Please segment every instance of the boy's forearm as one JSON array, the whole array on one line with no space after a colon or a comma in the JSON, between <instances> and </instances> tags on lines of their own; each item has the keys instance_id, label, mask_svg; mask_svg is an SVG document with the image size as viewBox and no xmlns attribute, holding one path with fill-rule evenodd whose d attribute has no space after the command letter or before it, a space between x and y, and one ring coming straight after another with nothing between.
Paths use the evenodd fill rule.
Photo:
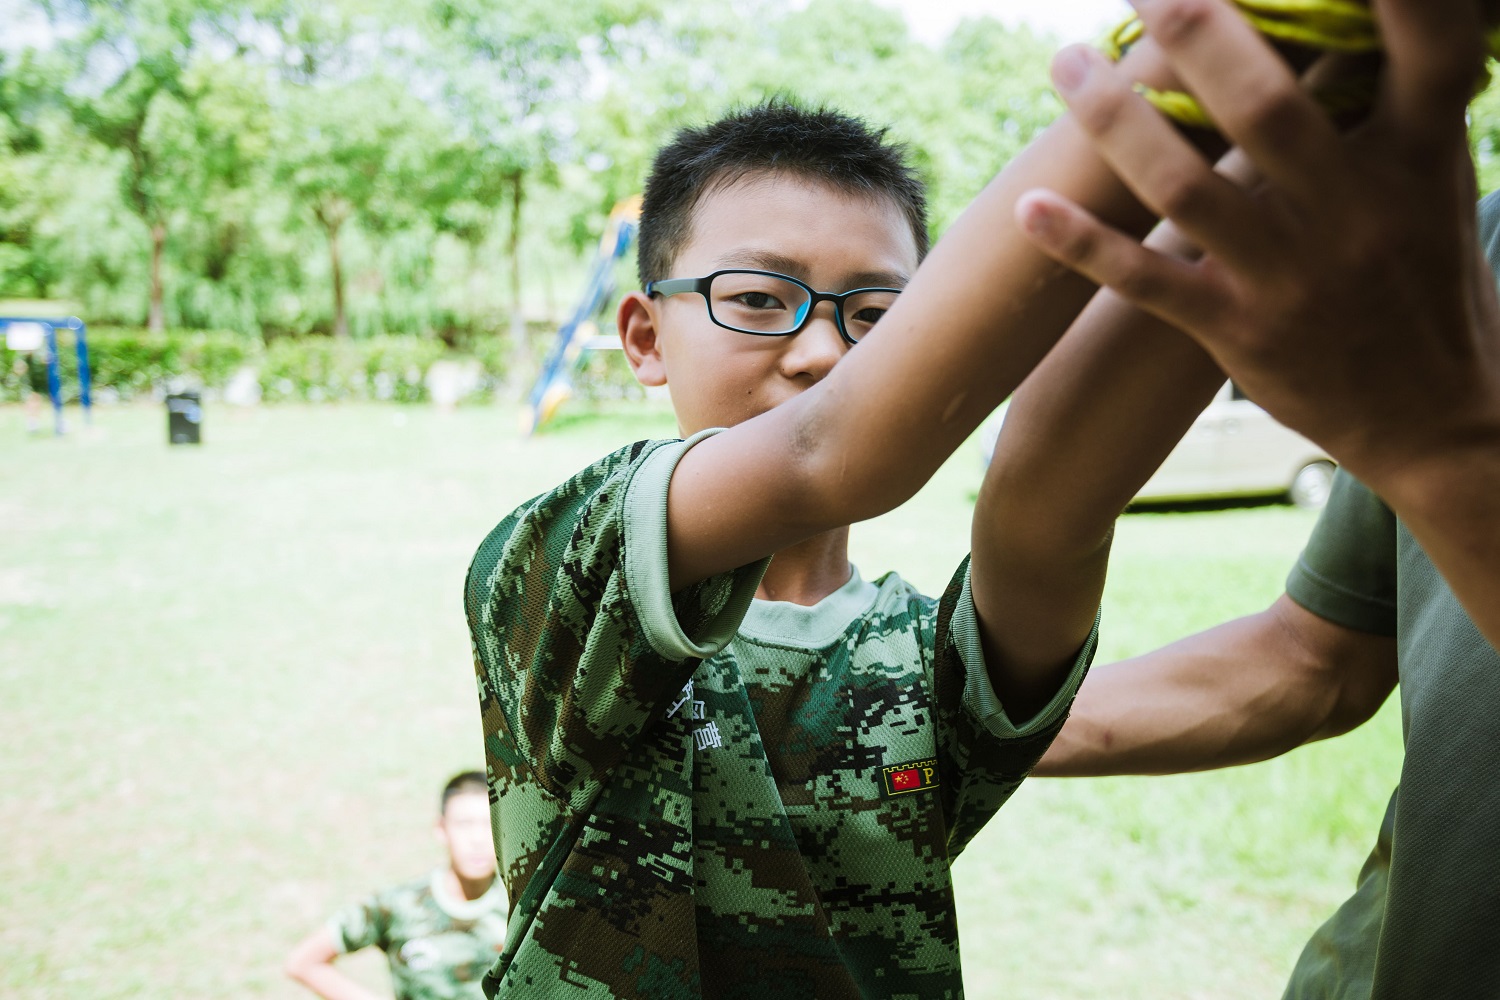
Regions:
<instances>
[{"instance_id":1,"label":"boy's forearm","mask_svg":"<svg viewBox=\"0 0 1500 1000\"><path fill-rule=\"evenodd\" d=\"M811 535L883 513L910 497L1054 344L1087 301L1094 288L1042 255L1016 226L1013 209L1023 193L1042 184L1061 191L1120 228L1139 233L1150 226L1151 218L1093 150L1085 132L1067 118L1056 123L994 179L943 238L880 324L817 388L695 447L678 467L670 499L671 579L674 587L747 563ZM1151 78L1157 67L1150 44L1142 44L1129 58L1142 77ZM777 471L746 483L745 468Z\"/></svg>"},{"instance_id":2,"label":"boy's forearm","mask_svg":"<svg viewBox=\"0 0 1500 1000\"><path fill-rule=\"evenodd\" d=\"M291 977L325 1000L379 1000L376 995L346 976L331 964L320 963L288 972Z\"/></svg>"},{"instance_id":3,"label":"boy's forearm","mask_svg":"<svg viewBox=\"0 0 1500 1000\"><path fill-rule=\"evenodd\" d=\"M1071 188L1097 211L1140 233L1152 220L1100 159L1089 153L1082 130L1066 118L1056 123L990 184L943 237L877 331L830 376L828 390L810 409L810 425L826 430L830 446L818 453L818 478L854 504L839 520L852 521L879 514L905 500L1021 381L1067 329L1095 289L1065 272L1031 248L1014 221L1014 206L1021 195L1042 181ZM857 473L875 489L849 498L839 487L839 479Z\"/></svg>"},{"instance_id":4,"label":"boy's forearm","mask_svg":"<svg viewBox=\"0 0 1500 1000\"><path fill-rule=\"evenodd\" d=\"M1116 518L1181 438L1224 380L1216 364L1195 342L1107 292L1097 296L1072 329L1013 396L975 507L974 546L1036 561L1038 572L1091 559L1107 538Z\"/></svg>"},{"instance_id":5,"label":"boy's forearm","mask_svg":"<svg viewBox=\"0 0 1500 1000\"><path fill-rule=\"evenodd\" d=\"M342 973L332 964L341 952L328 928L320 928L301 941L288 957L284 967L285 974L326 1000L379 1000L374 994Z\"/></svg>"},{"instance_id":6,"label":"boy's forearm","mask_svg":"<svg viewBox=\"0 0 1500 1000\"><path fill-rule=\"evenodd\" d=\"M1034 700L1033 691L1049 691L1090 630L1104 585L1108 545L1116 517L1166 456L1223 380L1215 364L1194 342L1107 292L1097 295L1063 339L1018 390L1008 411L977 501L972 532L974 598L982 623L991 678L1002 700ZM1152 237L1157 244L1172 244L1170 233Z\"/></svg>"}]
</instances>

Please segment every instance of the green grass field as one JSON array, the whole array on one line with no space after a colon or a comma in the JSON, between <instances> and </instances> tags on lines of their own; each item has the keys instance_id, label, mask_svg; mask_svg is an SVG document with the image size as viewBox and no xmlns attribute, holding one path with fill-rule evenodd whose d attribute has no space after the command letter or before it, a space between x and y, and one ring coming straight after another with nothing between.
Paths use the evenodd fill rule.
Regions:
<instances>
[{"instance_id":1,"label":"green grass field","mask_svg":"<svg viewBox=\"0 0 1500 1000\"><path fill-rule=\"evenodd\" d=\"M13 999L302 997L279 973L285 950L342 903L375 886L420 873L439 859L428 831L439 786L453 771L483 765L461 591L468 556L483 534L510 508L623 442L673 430L661 410L572 418L540 438L519 440L511 411L486 407L445 415L420 407L209 407L202 448L166 446L165 414L156 407L107 408L66 439L27 438L19 408L0 409L0 992ZM1391 706L1353 735L1253 767L1190 777L1028 783L956 864L969 995L978 998L1276 998L1305 937L1351 888L1398 770L1400 720ZM1310 514L1271 506L1192 514L1131 514L1122 521L1106 603L1101 658L1124 656L1270 602L1313 522ZM942 586L963 554L980 471L975 451L966 448L907 507L855 530L854 558L868 578L893 567L930 592ZM350 963L359 979L383 984L382 960L367 954Z\"/></svg>"}]
</instances>

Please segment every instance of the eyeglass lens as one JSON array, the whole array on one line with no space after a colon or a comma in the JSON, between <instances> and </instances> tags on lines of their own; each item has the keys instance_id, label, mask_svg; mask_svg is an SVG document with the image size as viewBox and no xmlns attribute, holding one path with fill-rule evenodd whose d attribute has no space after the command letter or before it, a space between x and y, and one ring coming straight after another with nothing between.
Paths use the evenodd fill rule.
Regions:
<instances>
[{"instance_id":1,"label":"eyeglass lens","mask_svg":"<svg viewBox=\"0 0 1500 1000\"><path fill-rule=\"evenodd\" d=\"M783 334L792 332L802 325L812 299L807 289L782 277L768 274L731 272L717 275L710 286L709 302L714 318L724 325L747 332L766 334ZM850 338L857 341L867 333L897 298L897 293L889 290L872 290L853 295L843 303L844 329Z\"/></svg>"}]
</instances>

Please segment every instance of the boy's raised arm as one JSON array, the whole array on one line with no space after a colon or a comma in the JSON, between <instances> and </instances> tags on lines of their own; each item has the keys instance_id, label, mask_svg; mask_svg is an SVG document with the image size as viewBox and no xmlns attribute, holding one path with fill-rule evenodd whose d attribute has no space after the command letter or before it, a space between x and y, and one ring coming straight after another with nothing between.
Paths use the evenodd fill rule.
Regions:
<instances>
[{"instance_id":1,"label":"boy's raised arm","mask_svg":"<svg viewBox=\"0 0 1500 1000\"><path fill-rule=\"evenodd\" d=\"M972 533L972 592L992 682L1009 711L1025 714L1044 705L1089 633L1100 602L1114 521L1223 382L1223 374L1195 342L1106 290L1096 296L1064 338L1025 381L1011 403L976 505ZM1191 249L1165 225L1147 241L1167 253L1188 254Z\"/></svg>"},{"instance_id":2,"label":"boy's raised arm","mask_svg":"<svg viewBox=\"0 0 1500 1000\"><path fill-rule=\"evenodd\" d=\"M702 442L684 455L671 480L667 524L670 585L672 590L749 563L815 534L878 515L909 498L1053 345L1087 301L1094 287L1043 255L1014 222L1016 202L1026 190L1045 183L1123 230L1143 233L1152 220L1106 166L1076 122L1066 117L1052 126L991 182L941 240L880 324L822 382L781 405ZM1122 72L1158 85L1163 84L1154 47L1143 43L1121 63Z\"/></svg>"}]
</instances>

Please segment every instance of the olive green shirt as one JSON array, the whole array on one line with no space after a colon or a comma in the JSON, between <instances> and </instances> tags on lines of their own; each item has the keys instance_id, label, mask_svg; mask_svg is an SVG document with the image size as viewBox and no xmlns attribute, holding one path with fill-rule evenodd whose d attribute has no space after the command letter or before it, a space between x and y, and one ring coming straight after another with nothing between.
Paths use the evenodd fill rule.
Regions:
<instances>
[{"instance_id":1,"label":"olive green shirt","mask_svg":"<svg viewBox=\"0 0 1500 1000\"><path fill-rule=\"evenodd\" d=\"M1341 471L1320 522L1287 583L1287 594L1309 610L1350 628L1396 637L1405 753L1399 781L1353 895L1315 934L1298 961L1285 995L1286 1000L1458 1000L1500 997L1500 655L1482 636L1411 534L1374 495ZM1480 204L1481 235L1492 266L1500 274L1500 202L1493 194Z\"/></svg>"}]
</instances>

